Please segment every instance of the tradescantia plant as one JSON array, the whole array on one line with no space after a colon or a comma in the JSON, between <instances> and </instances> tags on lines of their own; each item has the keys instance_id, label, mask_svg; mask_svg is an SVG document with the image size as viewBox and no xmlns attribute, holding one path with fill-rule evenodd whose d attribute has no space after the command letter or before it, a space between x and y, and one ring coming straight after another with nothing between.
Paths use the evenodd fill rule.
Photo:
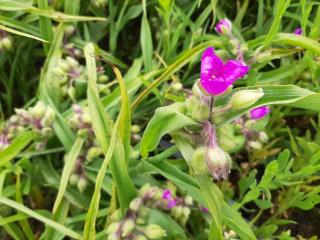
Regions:
<instances>
[{"instance_id":1,"label":"tradescantia plant","mask_svg":"<svg viewBox=\"0 0 320 240\"><path fill-rule=\"evenodd\" d=\"M318 185L320 168L319 107L320 5L314 0L247 1L163 0L156 1L102 0L79 1L59 0L50 1L44 0L0 0L0 99L0 239L30 240L93 239L123 240L166 239L208 239L213 240L250 239L318 239L320 232L316 221L319 217L320 189Z\"/></svg>"}]
</instances>

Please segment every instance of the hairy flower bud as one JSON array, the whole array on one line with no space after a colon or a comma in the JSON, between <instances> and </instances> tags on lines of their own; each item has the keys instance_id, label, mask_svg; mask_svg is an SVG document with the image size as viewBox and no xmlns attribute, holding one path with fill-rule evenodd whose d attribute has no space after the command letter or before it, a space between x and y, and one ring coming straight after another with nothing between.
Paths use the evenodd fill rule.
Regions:
<instances>
[{"instance_id":1,"label":"hairy flower bud","mask_svg":"<svg viewBox=\"0 0 320 240\"><path fill-rule=\"evenodd\" d=\"M131 210L137 212L142 205L143 203L141 198L136 198L131 201L129 206Z\"/></svg>"},{"instance_id":2,"label":"hairy flower bud","mask_svg":"<svg viewBox=\"0 0 320 240\"><path fill-rule=\"evenodd\" d=\"M133 230L135 227L135 223L133 219L127 219L124 223L122 227L122 232L121 236L123 237L127 237Z\"/></svg>"},{"instance_id":3,"label":"hairy flower bud","mask_svg":"<svg viewBox=\"0 0 320 240\"><path fill-rule=\"evenodd\" d=\"M209 149L206 156L206 161L209 171L211 174L216 180L227 179L228 176L230 171L231 165L232 160L228 153L226 152L221 148L217 146L214 148L209 148Z\"/></svg>"},{"instance_id":4,"label":"hairy flower bud","mask_svg":"<svg viewBox=\"0 0 320 240\"><path fill-rule=\"evenodd\" d=\"M199 97L195 96L190 96L186 101L186 106L188 115L193 119L200 122L206 121L209 117L210 112L208 104L201 100Z\"/></svg>"},{"instance_id":5,"label":"hairy flower bud","mask_svg":"<svg viewBox=\"0 0 320 240\"><path fill-rule=\"evenodd\" d=\"M78 189L81 193L85 191L87 187L88 183L86 178L82 176L81 178L80 176L79 182L78 180L77 187Z\"/></svg>"},{"instance_id":6,"label":"hairy flower bud","mask_svg":"<svg viewBox=\"0 0 320 240\"><path fill-rule=\"evenodd\" d=\"M197 149L196 149L193 154L191 161L191 165L192 169L196 175L200 175L206 173L207 171L207 167L205 162L205 158L208 151L208 148L206 147L201 147Z\"/></svg>"},{"instance_id":7,"label":"hairy flower bud","mask_svg":"<svg viewBox=\"0 0 320 240\"><path fill-rule=\"evenodd\" d=\"M98 147L92 147L88 150L87 155L87 159L89 162L93 160L93 159L98 157L102 154L102 150Z\"/></svg>"},{"instance_id":8,"label":"hairy flower bud","mask_svg":"<svg viewBox=\"0 0 320 240\"><path fill-rule=\"evenodd\" d=\"M215 29L219 34L228 35L230 34L232 29L232 25L230 21L229 20L225 18L226 19L222 19L216 24Z\"/></svg>"},{"instance_id":9,"label":"hairy flower bud","mask_svg":"<svg viewBox=\"0 0 320 240\"><path fill-rule=\"evenodd\" d=\"M145 234L149 239L156 239L161 238L166 236L166 231L160 227L161 226L155 224L151 224L146 227Z\"/></svg>"},{"instance_id":10,"label":"hairy flower bud","mask_svg":"<svg viewBox=\"0 0 320 240\"><path fill-rule=\"evenodd\" d=\"M252 105L260 99L264 94L262 89L258 89L256 90L243 90L235 93L231 98L230 102L233 108L236 109L240 109L248 107Z\"/></svg>"},{"instance_id":11,"label":"hairy flower bud","mask_svg":"<svg viewBox=\"0 0 320 240\"><path fill-rule=\"evenodd\" d=\"M76 185L78 182L80 178L80 176L79 175L74 173L75 174L73 174L70 176L69 181L71 185Z\"/></svg>"}]
</instances>

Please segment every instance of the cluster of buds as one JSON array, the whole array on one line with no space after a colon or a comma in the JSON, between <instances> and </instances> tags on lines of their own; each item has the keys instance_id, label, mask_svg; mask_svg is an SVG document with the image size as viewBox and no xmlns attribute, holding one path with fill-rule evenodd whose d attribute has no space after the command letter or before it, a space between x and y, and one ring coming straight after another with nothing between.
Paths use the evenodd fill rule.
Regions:
<instances>
[{"instance_id":1,"label":"cluster of buds","mask_svg":"<svg viewBox=\"0 0 320 240\"><path fill-rule=\"evenodd\" d=\"M265 106L255 108L250 111L248 115L248 117L244 117L240 118L235 121L236 126L242 133L245 138L246 142L246 146L247 150L254 149L261 149L264 143L268 142L268 136L265 131L260 131L255 129L256 121L261 119L268 115L270 111L269 107Z\"/></svg>"},{"instance_id":2,"label":"cluster of buds","mask_svg":"<svg viewBox=\"0 0 320 240\"><path fill-rule=\"evenodd\" d=\"M74 113L72 117L68 120L68 124L69 124L71 128L77 132L78 137L85 139L85 142L81 153L76 161L76 165L71 176L69 181L71 185L76 185L80 192L82 192L86 189L87 185L86 173L83 165L91 162L101 156L102 152L101 148L97 145L92 125L92 121L89 113L89 109L86 107L81 108L79 105L74 104L72 107Z\"/></svg>"},{"instance_id":3,"label":"cluster of buds","mask_svg":"<svg viewBox=\"0 0 320 240\"><path fill-rule=\"evenodd\" d=\"M140 141L141 137L140 133L141 129L139 125L132 125L131 128L131 142L134 143L138 143Z\"/></svg>"},{"instance_id":4,"label":"cluster of buds","mask_svg":"<svg viewBox=\"0 0 320 240\"><path fill-rule=\"evenodd\" d=\"M52 126L55 115L54 111L50 107L46 106L43 102L39 101L34 107L31 107L26 110L24 109L15 109L16 114L11 116L9 120L3 125L0 135L0 150L6 148L17 135L22 132L28 130L32 131L38 135L38 142L36 145L36 149L43 149L48 138L53 135L53 130Z\"/></svg>"},{"instance_id":5,"label":"cluster of buds","mask_svg":"<svg viewBox=\"0 0 320 240\"><path fill-rule=\"evenodd\" d=\"M70 99L74 102L79 98L84 97L86 93L87 85L88 80L85 71L85 67L79 63L76 57L79 57L81 54L78 49L76 49L71 45L66 45L67 49L73 57L69 56L68 55L65 59L61 59L57 67L53 70L59 79L60 84L63 97L69 96ZM111 91L106 83L109 81L108 76L104 74L104 67L97 67L98 81L97 87L100 92L107 94Z\"/></svg>"},{"instance_id":6,"label":"cluster of buds","mask_svg":"<svg viewBox=\"0 0 320 240\"><path fill-rule=\"evenodd\" d=\"M69 56L64 59L61 59L61 60L58 66L53 70L56 75L58 76L60 85L62 90L62 96L64 97L68 96L74 101L75 101L77 96L76 85L81 86L81 83L82 84L86 83L85 78L85 74L84 67L81 65L79 63L75 58Z\"/></svg>"},{"instance_id":7,"label":"cluster of buds","mask_svg":"<svg viewBox=\"0 0 320 240\"><path fill-rule=\"evenodd\" d=\"M185 197L185 198L174 196L169 189L162 189L145 184L140 190L138 197L131 201L129 208L124 218L121 218L118 211L114 212L111 218L112 222L107 229L109 235L108 240L133 239L158 239L166 236L166 231L161 226L154 224L148 224L147 219L150 208L156 208L168 212L179 222L184 225L187 221L191 212L190 208L193 203L193 199L189 196Z\"/></svg>"},{"instance_id":8,"label":"cluster of buds","mask_svg":"<svg viewBox=\"0 0 320 240\"><path fill-rule=\"evenodd\" d=\"M0 51L3 50L5 50L10 51L12 48L12 39L8 33L6 31L2 30L0 30Z\"/></svg>"},{"instance_id":9,"label":"cluster of buds","mask_svg":"<svg viewBox=\"0 0 320 240\"><path fill-rule=\"evenodd\" d=\"M103 8L107 6L108 2L107 0L91 0L91 4L96 7L99 8Z\"/></svg>"}]
</instances>

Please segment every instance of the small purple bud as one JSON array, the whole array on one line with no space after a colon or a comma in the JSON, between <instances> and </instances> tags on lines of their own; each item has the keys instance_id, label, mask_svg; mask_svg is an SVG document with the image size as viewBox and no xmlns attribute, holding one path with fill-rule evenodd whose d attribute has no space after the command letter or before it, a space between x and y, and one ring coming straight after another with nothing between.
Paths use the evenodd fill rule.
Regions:
<instances>
[{"instance_id":1,"label":"small purple bud","mask_svg":"<svg viewBox=\"0 0 320 240\"><path fill-rule=\"evenodd\" d=\"M222 19L216 24L215 29L217 33L222 34L227 34L231 33L232 26L231 22L228 19L224 18L226 19Z\"/></svg>"},{"instance_id":2,"label":"small purple bud","mask_svg":"<svg viewBox=\"0 0 320 240\"><path fill-rule=\"evenodd\" d=\"M297 35L302 35L302 28L298 27L300 28L296 28L293 33Z\"/></svg>"},{"instance_id":3,"label":"small purple bud","mask_svg":"<svg viewBox=\"0 0 320 240\"><path fill-rule=\"evenodd\" d=\"M165 189L163 192L162 197L162 199L171 199L171 191L169 189Z\"/></svg>"},{"instance_id":4,"label":"small purple bud","mask_svg":"<svg viewBox=\"0 0 320 240\"><path fill-rule=\"evenodd\" d=\"M200 206L200 209L201 211L206 213L209 212L208 208L204 207L205 206Z\"/></svg>"},{"instance_id":5,"label":"small purple bud","mask_svg":"<svg viewBox=\"0 0 320 240\"><path fill-rule=\"evenodd\" d=\"M249 113L251 119L256 120L264 118L264 117L270 113L270 108L267 106L263 106L261 107L255 108L250 111L250 115Z\"/></svg>"}]
</instances>

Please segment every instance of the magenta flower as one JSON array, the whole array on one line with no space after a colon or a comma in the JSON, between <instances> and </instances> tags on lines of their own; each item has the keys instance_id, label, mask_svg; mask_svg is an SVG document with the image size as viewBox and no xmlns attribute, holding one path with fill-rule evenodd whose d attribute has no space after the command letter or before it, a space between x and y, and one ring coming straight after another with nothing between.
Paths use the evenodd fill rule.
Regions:
<instances>
[{"instance_id":1,"label":"magenta flower","mask_svg":"<svg viewBox=\"0 0 320 240\"><path fill-rule=\"evenodd\" d=\"M171 193L172 192L168 189L166 189L163 191L162 198L163 199L171 199L172 198Z\"/></svg>"},{"instance_id":2,"label":"magenta flower","mask_svg":"<svg viewBox=\"0 0 320 240\"><path fill-rule=\"evenodd\" d=\"M209 212L209 209L203 206L200 206L200 209L201 211L206 213Z\"/></svg>"},{"instance_id":3,"label":"magenta flower","mask_svg":"<svg viewBox=\"0 0 320 240\"><path fill-rule=\"evenodd\" d=\"M231 32L232 26L231 22L227 19L222 19L216 24L215 28L216 32L218 32L220 34L227 34Z\"/></svg>"},{"instance_id":4,"label":"magenta flower","mask_svg":"<svg viewBox=\"0 0 320 240\"><path fill-rule=\"evenodd\" d=\"M175 199L171 198L173 199L169 199L168 201L167 208L174 208L172 207L176 206L177 203Z\"/></svg>"},{"instance_id":5,"label":"magenta flower","mask_svg":"<svg viewBox=\"0 0 320 240\"><path fill-rule=\"evenodd\" d=\"M264 117L270 113L270 108L267 106L263 106L261 107L255 108L251 110L249 116L250 114L250 118L256 120L264 118Z\"/></svg>"},{"instance_id":6,"label":"magenta flower","mask_svg":"<svg viewBox=\"0 0 320 240\"><path fill-rule=\"evenodd\" d=\"M200 82L202 86L207 93L215 96L220 95L227 91L232 85L235 81L241 78L246 75L250 67L244 64L243 62L234 60L229 60L224 64L222 60L214 53L214 48L210 47L204 51L201 60L201 67Z\"/></svg>"},{"instance_id":7,"label":"magenta flower","mask_svg":"<svg viewBox=\"0 0 320 240\"><path fill-rule=\"evenodd\" d=\"M162 197L162 199L167 200L167 207L170 208L171 208L177 205L176 199L173 198L170 190L169 189L165 189L163 192Z\"/></svg>"},{"instance_id":8,"label":"magenta flower","mask_svg":"<svg viewBox=\"0 0 320 240\"><path fill-rule=\"evenodd\" d=\"M300 28L295 29L293 33L297 35L302 35L302 28L298 27Z\"/></svg>"}]
</instances>

